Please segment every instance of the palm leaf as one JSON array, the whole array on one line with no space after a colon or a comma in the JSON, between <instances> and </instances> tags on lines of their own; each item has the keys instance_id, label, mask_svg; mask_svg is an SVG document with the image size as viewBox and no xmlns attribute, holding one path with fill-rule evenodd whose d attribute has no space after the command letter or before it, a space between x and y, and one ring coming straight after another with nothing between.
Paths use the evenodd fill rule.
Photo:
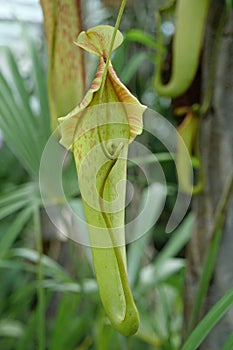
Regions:
<instances>
[{"instance_id":1,"label":"palm leaf","mask_svg":"<svg viewBox=\"0 0 233 350\"><path fill-rule=\"evenodd\" d=\"M40 109L40 116L39 123L41 131L42 136L46 142L51 133L50 124L50 115L48 102L47 91L47 86L45 70L43 66L39 51L35 43L32 39L27 33L26 30L23 30L23 34L25 39L26 46L32 63L32 77L35 91L34 92L37 97L39 101Z\"/></svg>"},{"instance_id":2,"label":"palm leaf","mask_svg":"<svg viewBox=\"0 0 233 350\"><path fill-rule=\"evenodd\" d=\"M31 216L32 214L32 207L27 207L19 214L18 215L11 224L6 232L1 236L0 237L0 258L4 257L4 256L11 247L19 234Z\"/></svg>"},{"instance_id":3,"label":"palm leaf","mask_svg":"<svg viewBox=\"0 0 233 350\"><path fill-rule=\"evenodd\" d=\"M37 197L36 190L37 190L37 186L33 183L28 183L24 185L22 185L17 187L12 190L5 193L0 196L0 219L2 219L6 217L27 206L31 206L32 200Z\"/></svg>"},{"instance_id":4,"label":"palm leaf","mask_svg":"<svg viewBox=\"0 0 233 350\"><path fill-rule=\"evenodd\" d=\"M37 150L33 152L33 145L37 144L33 141L32 133L28 131L27 120L23 118L25 118L25 114L21 111L21 107L17 103L14 98L14 93L4 77L0 71L0 127L3 131L4 137L9 147L17 157L28 172L34 176L36 173L36 166Z\"/></svg>"},{"instance_id":5,"label":"palm leaf","mask_svg":"<svg viewBox=\"0 0 233 350\"><path fill-rule=\"evenodd\" d=\"M10 49L5 46L2 51L5 55L8 69L10 74L10 79L0 71L0 127L3 132L5 140L12 151L17 157L24 167L33 178L38 177L41 155L50 133L50 127L49 114L45 76L42 64L40 60L40 53L36 46L28 35L24 35L27 48L29 52L32 65L32 76L35 96L38 100L40 105L40 116L36 115L31 106L31 101L32 95L26 88L25 80L20 73L16 60Z\"/></svg>"}]
</instances>

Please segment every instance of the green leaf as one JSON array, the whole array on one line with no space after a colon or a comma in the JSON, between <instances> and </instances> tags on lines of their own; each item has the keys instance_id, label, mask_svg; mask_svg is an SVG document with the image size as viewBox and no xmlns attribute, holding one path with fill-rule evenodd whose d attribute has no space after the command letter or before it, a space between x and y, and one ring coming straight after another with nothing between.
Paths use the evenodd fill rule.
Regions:
<instances>
[{"instance_id":1,"label":"green leaf","mask_svg":"<svg viewBox=\"0 0 233 350\"><path fill-rule=\"evenodd\" d=\"M6 269L18 271L21 270L28 273L36 273L36 267L33 265L32 264L30 265L26 262L20 262L20 265L19 262L17 259L8 259L4 258L4 260L1 260L0 258L0 268L2 269ZM12 251L11 252L12 254Z\"/></svg>"},{"instance_id":2,"label":"green leaf","mask_svg":"<svg viewBox=\"0 0 233 350\"><path fill-rule=\"evenodd\" d=\"M14 220L10 225L7 231L0 236L0 259L4 256L11 247L13 244L15 240L23 228L30 218L32 214L32 207L27 207L29 208L24 209Z\"/></svg>"},{"instance_id":3,"label":"green leaf","mask_svg":"<svg viewBox=\"0 0 233 350\"><path fill-rule=\"evenodd\" d=\"M148 47L153 49L157 49L157 41L150 35L141 30L137 29L134 29L130 30L126 33L125 38L126 41L130 41L137 42Z\"/></svg>"},{"instance_id":4,"label":"green leaf","mask_svg":"<svg viewBox=\"0 0 233 350\"><path fill-rule=\"evenodd\" d=\"M3 194L0 198L0 218L2 219L15 212L32 203L33 198L36 198L36 188L35 184L31 183L27 183L26 185L23 185L16 188L15 189Z\"/></svg>"},{"instance_id":5,"label":"green leaf","mask_svg":"<svg viewBox=\"0 0 233 350\"><path fill-rule=\"evenodd\" d=\"M18 200L22 200L30 197L31 199L32 194L35 193L36 189L36 185L33 183L28 182L28 183L18 186L11 190L4 193L0 196L0 208L10 204L13 203L17 202Z\"/></svg>"},{"instance_id":6,"label":"green leaf","mask_svg":"<svg viewBox=\"0 0 233 350\"><path fill-rule=\"evenodd\" d=\"M35 176L37 171L39 167L39 159L37 149L35 149L35 143L31 135L31 131L29 134L27 125L28 121L27 118L24 120L26 114L22 113L21 108L17 103L14 98L14 92L9 86L7 82L0 71L0 126L3 132L6 141L9 147L16 155L29 173Z\"/></svg>"},{"instance_id":7,"label":"green leaf","mask_svg":"<svg viewBox=\"0 0 233 350\"><path fill-rule=\"evenodd\" d=\"M8 66L10 71L10 75L12 80L14 91L15 94L17 94L17 101L18 101L20 105L25 118L28 122L29 131L35 131L36 123L36 121L30 106L30 95L28 91L26 90L24 82L21 75L20 74L15 58L12 52L9 47L4 47L4 51L7 61Z\"/></svg>"},{"instance_id":8,"label":"green leaf","mask_svg":"<svg viewBox=\"0 0 233 350\"><path fill-rule=\"evenodd\" d=\"M83 317L78 317L77 310L80 301L78 295L69 293L62 296L59 302L59 305L57 310L52 334L51 335L49 343L49 349L53 350L74 349L83 337L85 334L85 326L88 320ZM69 329L69 332L64 332L64 325L66 325L66 328Z\"/></svg>"},{"instance_id":9,"label":"green leaf","mask_svg":"<svg viewBox=\"0 0 233 350\"><path fill-rule=\"evenodd\" d=\"M25 28L23 28L23 36L26 43L26 47L28 51L32 64L32 75L35 92L35 96L39 99L40 112L39 121L40 131L40 135L42 138L41 143L43 147L51 133L50 124L50 114L48 102L47 89L45 69L42 64L41 54L39 50L36 46L35 42L30 36Z\"/></svg>"},{"instance_id":10,"label":"green leaf","mask_svg":"<svg viewBox=\"0 0 233 350\"><path fill-rule=\"evenodd\" d=\"M82 281L82 285L78 283L74 282L64 282L48 279L50 280L44 280L43 284L45 288L47 288L56 292L61 292L66 293L70 292L74 293L81 294L85 293L85 295L92 294L96 294L97 290L97 284L95 280L94 279L84 280Z\"/></svg>"},{"instance_id":11,"label":"green leaf","mask_svg":"<svg viewBox=\"0 0 233 350\"><path fill-rule=\"evenodd\" d=\"M179 253L179 252L188 242L191 236L192 232L193 222L194 224L194 218L192 214L189 214L183 221L181 225L172 233L170 238L168 242L162 250L157 256L154 265L154 269L156 270L160 269L163 264L166 260L175 256Z\"/></svg>"},{"instance_id":12,"label":"green leaf","mask_svg":"<svg viewBox=\"0 0 233 350\"><path fill-rule=\"evenodd\" d=\"M159 270L155 269L153 265L151 264L141 269L139 281L137 291L141 293L142 294L145 289L152 288L154 287L163 281L167 280L171 275L173 275L178 272L186 266L185 261L184 259L176 258L171 258L166 260L160 268Z\"/></svg>"},{"instance_id":13,"label":"green leaf","mask_svg":"<svg viewBox=\"0 0 233 350\"><path fill-rule=\"evenodd\" d=\"M24 331L24 327L22 323L18 321L14 320L6 319L2 319L0 322L0 336L4 337L8 337L19 338L23 335Z\"/></svg>"},{"instance_id":14,"label":"green leaf","mask_svg":"<svg viewBox=\"0 0 233 350\"><path fill-rule=\"evenodd\" d=\"M34 86L36 86L35 92L39 97L41 108L41 116L36 116L31 107L31 94L27 91L24 79L21 75L19 71L18 65L14 56L9 48L1 48L5 55L9 70L9 76L7 79L1 71L0 74L0 126L3 132L5 140L12 151L32 177L37 177L39 168L42 151L50 133L49 124L49 113L46 92L46 85L44 79L44 72L40 58L40 54L34 43L25 35L27 47L31 54L32 66L32 70L34 73Z\"/></svg>"},{"instance_id":15,"label":"green leaf","mask_svg":"<svg viewBox=\"0 0 233 350\"><path fill-rule=\"evenodd\" d=\"M232 306L233 304L233 289L230 289L212 308L204 318L198 325L191 334L185 342L185 344L183 345L181 350L196 350L198 347L217 323L226 313Z\"/></svg>"},{"instance_id":16,"label":"green leaf","mask_svg":"<svg viewBox=\"0 0 233 350\"><path fill-rule=\"evenodd\" d=\"M0 214L0 219L2 219L14 213L20 209L24 207L28 204L29 200L28 199L24 199L20 201L18 201L15 203L11 203L11 204L6 206L2 208L1 207Z\"/></svg>"},{"instance_id":17,"label":"green leaf","mask_svg":"<svg viewBox=\"0 0 233 350\"><path fill-rule=\"evenodd\" d=\"M144 52L142 52L140 53L135 55L130 58L124 68L120 75L120 77L123 83L127 85L135 74L140 66L143 62L144 61L148 59L148 55Z\"/></svg>"},{"instance_id":18,"label":"green leaf","mask_svg":"<svg viewBox=\"0 0 233 350\"><path fill-rule=\"evenodd\" d=\"M73 282L73 280L63 268L63 267L47 256L43 255L41 261L43 269L43 273L47 276L51 276L60 280L69 282ZM17 248L13 250L13 255L17 257L20 257L34 263L38 263L40 256L38 252L32 249L24 248Z\"/></svg>"},{"instance_id":19,"label":"green leaf","mask_svg":"<svg viewBox=\"0 0 233 350\"><path fill-rule=\"evenodd\" d=\"M233 348L233 332L232 332L227 339L223 346L221 350L232 350Z\"/></svg>"},{"instance_id":20,"label":"green leaf","mask_svg":"<svg viewBox=\"0 0 233 350\"><path fill-rule=\"evenodd\" d=\"M233 6L233 1L231 0L225 0L226 8L227 12L230 12Z\"/></svg>"},{"instance_id":21,"label":"green leaf","mask_svg":"<svg viewBox=\"0 0 233 350\"><path fill-rule=\"evenodd\" d=\"M182 259L174 258L184 246L188 241L191 235L192 231L193 220L193 216L190 214L176 230L172 233L170 238L168 242L165 246L157 256L154 263L147 266L141 271L139 282L137 288L137 292L144 293L145 289L151 288L155 286L163 280L168 278L172 274L180 270L185 267L185 261Z\"/></svg>"},{"instance_id":22,"label":"green leaf","mask_svg":"<svg viewBox=\"0 0 233 350\"><path fill-rule=\"evenodd\" d=\"M16 345L15 343L15 350L31 350L32 348L32 344L34 343L35 335L35 334L37 330L37 320L38 322L36 311L32 312L31 312L27 319L27 326L24 330L24 334L18 340Z\"/></svg>"},{"instance_id":23,"label":"green leaf","mask_svg":"<svg viewBox=\"0 0 233 350\"><path fill-rule=\"evenodd\" d=\"M172 153L164 152L163 153L159 153L151 154L144 156L138 156L130 159L128 164L127 167L130 168L137 166L140 166L148 164L153 164L156 162L160 162L158 163L165 162L174 161L173 156L170 154Z\"/></svg>"}]
</instances>

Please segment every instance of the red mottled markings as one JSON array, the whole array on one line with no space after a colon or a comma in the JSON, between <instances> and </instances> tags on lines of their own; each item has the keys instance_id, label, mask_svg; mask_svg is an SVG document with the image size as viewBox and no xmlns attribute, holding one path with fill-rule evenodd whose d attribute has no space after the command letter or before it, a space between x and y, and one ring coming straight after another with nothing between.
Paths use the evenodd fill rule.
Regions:
<instances>
[{"instance_id":1,"label":"red mottled markings","mask_svg":"<svg viewBox=\"0 0 233 350\"><path fill-rule=\"evenodd\" d=\"M69 112L82 100L85 87L85 75L83 51L73 43L77 38L82 29L82 26L80 12L80 4L81 0L40 0L43 8L45 29L48 43L48 50L50 62L49 73L50 106L53 119L65 115ZM54 121L53 125L57 125Z\"/></svg>"}]
</instances>

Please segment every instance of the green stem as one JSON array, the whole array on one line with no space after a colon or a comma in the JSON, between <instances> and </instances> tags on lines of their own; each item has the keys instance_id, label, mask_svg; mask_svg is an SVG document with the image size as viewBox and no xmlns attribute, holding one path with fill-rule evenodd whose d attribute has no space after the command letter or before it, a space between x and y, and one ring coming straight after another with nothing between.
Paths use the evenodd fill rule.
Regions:
<instances>
[{"instance_id":1,"label":"green stem","mask_svg":"<svg viewBox=\"0 0 233 350\"><path fill-rule=\"evenodd\" d=\"M114 30L110 45L109 51L106 62L105 68L103 74L102 81L100 89L100 101L102 101L103 93L104 89L109 65L112 52L116 36L123 14L127 1L128 0L122 0L122 2L119 11L118 16L116 21Z\"/></svg>"},{"instance_id":2,"label":"green stem","mask_svg":"<svg viewBox=\"0 0 233 350\"><path fill-rule=\"evenodd\" d=\"M38 340L38 350L44 350L45 348L45 302L43 284L42 258L43 251L42 246L41 228L40 215L39 207L35 205L34 212L34 225L35 233L36 245L38 253L37 274L38 286L37 290L38 304L38 312L37 316L38 322L38 334L37 332Z\"/></svg>"},{"instance_id":3,"label":"green stem","mask_svg":"<svg viewBox=\"0 0 233 350\"><path fill-rule=\"evenodd\" d=\"M204 300L208 291L209 284L213 273L219 247L221 239L223 226L224 226L226 210L233 191L233 173L231 173L224 189L217 208L216 213L214 226L210 244L208 249L204 263L203 270L199 283L196 295L189 320L187 336L192 331L198 322L198 321L203 303Z\"/></svg>"},{"instance_id":4,"label":"green stem","mask_svg":"<svg viewBox=\"0 0 233 350\"><path fill-rule=\"evenodd\" d=\"M107 58L102 78L99 95L99 103L102 104L103 102L103 95L105 87L106 78L107 78L108 69L115 40L116 36L123 14L125 6L126 6L127 0L122 0L122 1L117 18L114 29ZM105 142L103 142L100 129L99 122L97 128L98 131L98 135L101 142L101 147L103 151L107 158L112 159L113 159L109 153L105 145ZM118 151L120 152L121 150L121 145L119 145L120 147Z\"/></svg>"}]
</instances>

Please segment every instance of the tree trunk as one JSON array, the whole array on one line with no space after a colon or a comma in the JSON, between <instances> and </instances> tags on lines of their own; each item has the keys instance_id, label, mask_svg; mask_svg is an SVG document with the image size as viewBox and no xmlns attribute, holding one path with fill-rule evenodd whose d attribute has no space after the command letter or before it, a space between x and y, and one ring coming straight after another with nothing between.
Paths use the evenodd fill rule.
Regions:
<instances>
[{"instance_id":1,"label":"tree trunk","mask_svg":"<svg viewBox=\"0 0 233 350\"><path fill-rule=\"evenodd\" d=\"M193 208L196 218L194 231L187 253L188 264L185 289L185 296L184 325L188 324L188 320L202 270L205 256L210 241L215 219L215 214L226 183L233 168L233 15L232 10L227 18L216 55L214 48L216 43L217 29L223 13L225 4L224 0L213 0L208 21L206 38L204 46L203 71L203 95L214 72L214 84L210 108L201 123L200 138L200 149L203 162L205 177L204 192L193 199ZM231 193L229 201L220 245L214 271L202 312L202 316L224 295L229 288L233 287L233 194ZM219 350L233 329L233 309L228 313L216 326L199 349L204 350ZM215 60L215 71L210 74L210 64ZM183 329L185 334L188 329Z\"/></svg>"}]
</instances>

